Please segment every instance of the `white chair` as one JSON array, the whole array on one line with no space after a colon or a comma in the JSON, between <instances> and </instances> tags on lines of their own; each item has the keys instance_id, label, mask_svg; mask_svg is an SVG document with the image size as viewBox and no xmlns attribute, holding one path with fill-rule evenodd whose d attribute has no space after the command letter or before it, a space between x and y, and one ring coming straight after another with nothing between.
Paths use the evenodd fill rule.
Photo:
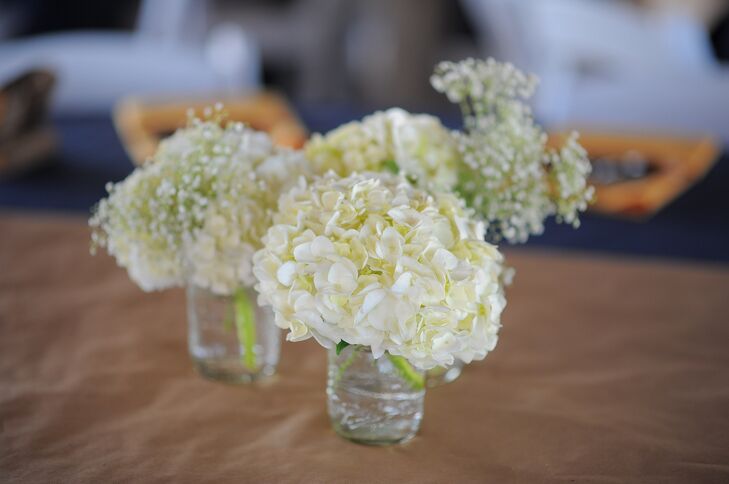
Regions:
<instances>
[{"instance_id":1,"label":"white chair","mask_svg":"<svg viewBox=\"0 0 729 484\"><path fill-rule=\"evenodd\" d=\"M260 81L260 57L255 42L245 34L241 28L231 24L223 24L207 30L207 2L191 0L144 0L140 8L136 31L129 33L94 32L74 32L44 35L33 38L8 41L0 44L0 82L14 77L25 70L36 67L47 67L57 75L57 86L52 105L54 112L95 112L108 111L119 98L128 95L161 95L166 96L187 95L230 94L257 86Z\"/></svg>"}]
</instances>

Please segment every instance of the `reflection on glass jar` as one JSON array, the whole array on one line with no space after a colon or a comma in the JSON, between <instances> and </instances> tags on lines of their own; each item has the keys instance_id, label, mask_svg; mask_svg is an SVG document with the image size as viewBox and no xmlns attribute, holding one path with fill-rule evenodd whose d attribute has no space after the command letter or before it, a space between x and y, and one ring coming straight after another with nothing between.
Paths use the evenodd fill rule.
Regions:
<instances>
[{"instance_id":1,"label":"reflection on glass jar","mask_svg":"<svg viewBox=\"0 0 729 484\"><path fill-rule=\"evenodd\" d=\"M262 308L256 302L257 296L254 290L242 288L229 296L222 296L190 283L187 287L188 340L190 354L197 370L204 376L211 379L233 383L244 383L274 374L279 358L280 350L280 331L274 324L272 311L268 307Z\"/></svg>"},{"instance_id":2,"label":"reflection on glass jar","mask_svg":"<svg viewBox=\"0 0 729 484\"><path fill-rule=\"evenodd\" d=\"M462 361L456 359L453 364L446 367L436 367L426 372L426 382L428 387L431 388L448 383L452 382L460 376L465 365Z\"/></svg>"},{"instance_id":3,"label":"reflection on glass jar","mask_svg":"<svg viewBox=\"0 0 729 484\"><path fill-rule=\"evenodd\" d=\"M327 388L329 417L334 428L339 435L356 442L374 445L385 445L405 442L413 437L419 429L423 414L424 396L424 372L414 368L402 357L385 354L379 359L374 358L369 348L358 346L347 346L338 356L335 349L330 350Z\"/></svg>"}]
</instances>

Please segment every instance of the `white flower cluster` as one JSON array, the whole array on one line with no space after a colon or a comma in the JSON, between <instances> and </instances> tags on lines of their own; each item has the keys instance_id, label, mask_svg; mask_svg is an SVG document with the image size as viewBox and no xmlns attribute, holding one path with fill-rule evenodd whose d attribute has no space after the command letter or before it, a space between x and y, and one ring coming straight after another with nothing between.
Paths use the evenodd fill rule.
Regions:
<instances>
[{"instance_id":1,"label":"white flower cluster","mask_svg":"<svg viewBox=\"0 0 729 484\"><path fill-rule=\"evenodd\" d=\"M108 197L100 201L89 223L92 228L92 252L98 247L105 247L109 253L115 257L118 264L126 268L131 279L139 285L143 290L148 291L181 285L184 281L183 265L178 261L178 252L176 240L164 227L158 227L159 221L171 209L161 205L158 197L150 197L158 188L165 177L163 167L150 164L133 172L123 181L116 184L107 183Z\"/></svg>"},{"instance_id":2,"label":"white flower cluster","mask_svg":"<svg viewBox=\"0 0 729 484\"><path fill-rule=\"evenodd\" d=\"M528 115L528 107L517 100L530 98L534 93L538 81L535 76L525 74L508 63L500 63L491 58L486 61L469 58L459 62L442 62L437 65L431 80L431 84L437 92L445 93L451 103L457 103L461 108L467 129L474 129L484 124L497 121L495 110L507 107L511 110L523 111Z\"/></svg>"},{"instance_id":3,"label":"white flower cluster","mask_svg":"<svg viewBox=\"0 0 729 484\"><path fill-rule=\"evenodd\" d=\"M383 112L378 112L366 117L361 122L350 122L324 135L315 134L307 144L305 151L317 173L322 174L333 171L341 176L347 176L353 173L389 171L404 174L415 185L431 189L452 190L457 183L459 155L457 144L449 132L436 117L422 114L415 115L398 108L393 108Z\"/></svg>"},{"instance_id":4,"label":"white flower cluster","mask_svg":"<svg viewBox=\"0 0 729 484\"><path fill-rule=\"evenodd\" d=\"M587 180L592 170L586 151L578 142L578 133L572 132L558 153L551 152L549 164L550 186L553 192L552 199L555 204L558 219L577 227L579 226L579 212L585 211L589 203L594 197L594 187L588 184Z\"/></svg>"},{"instance_id":5,"label":"white flower cluster","mask_svg":"<svg viewBox=\"0 0 729 484\"><path fill-rule=\"evenodd\" d=\"M405 357L414 365L423 369L452 364L455 357L467 362L484 357L496 344L505 300L501 283L502 257L495 246L483 241L483 225L473 221L461 200L451 194L429 194L413 187L401 176L384 173L356 174L343 179L331 173L307 185L303 183L281 197L275 222L264 238L264 246L253 258L260 302L273 306L277 325L290 330L288 340L298 341L313 337L326 348L341 342L369 346L376 358L387 352Z\"/></svg>"},{"instance_id":6,"label":"white flower cluster","mask_svg":"<svg viewBox=\"0 0 729 484\"><path fill-rule=\"evenodd\" d=\"M546 217L554 215L560 220L579 226L579 212L584 211L595 192L586 182L591 170L586 153L578 144L576 134L571 135L562 150L551 150L546 147L547 136L534 121L530 109L524 100L533 94L536 84L535 77L525 75L509 64L498 63L492 59L485 61L468 59L459 63L445 62L438 65L430 81L435 89L446 94L449 100L460 105L464 119L465 132L456 134L462 162L456 190L487 224L488 237L493 240L505 239L511 243L524 242L530 235L542 233Z\"/></svg>"},{"instance_id":7,"label":"white flower cluster","mask_svg":"<svg viewBox=\"0 0 729 484\"><path fill-rule=\"evenodd\" d=\"M251 270L251 256L261 245L261 238L270 227L278 196L292 185L300 175L309 175L308 164L303 154L276 147L266 134L247 129L241 123L232 123L222 128L218 120L192 120L189 127L180 130L163 142L153 158L120 183L108 187L109 196L100 202L91 220L95 244L106 248L129 273L130 277L145 291L185 284L188 280L219 294L230 294L239 286L252 286L255 282Z\"/></svg>"}]
</instances>

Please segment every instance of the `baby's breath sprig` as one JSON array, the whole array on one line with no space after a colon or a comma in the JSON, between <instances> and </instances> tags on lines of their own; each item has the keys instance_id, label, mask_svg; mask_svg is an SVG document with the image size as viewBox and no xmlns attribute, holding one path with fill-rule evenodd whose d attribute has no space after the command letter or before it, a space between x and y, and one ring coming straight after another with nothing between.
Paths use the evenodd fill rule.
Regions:
<instances>
[{"instance_id":1,"label":"baby's breath sprig","mask_svg":"<svg viewBox=\"0 0 729 484\"><path fill-rule=\"evenodd\" d=\"M105 247L128 272L131 278L145 291L186 284L187 279L218 294L230 295L240 286L251 286L254 282L251 267L251 256L261 245L260 240L270 225L279 194L309 172L303 154L274 146L269 136L252 130L237 122L224 124L225 113L221 105L205 110L203 119L190 115L188 125L163 141L154 156L121 182L107 186L109 195L99 203L90 221L93 247Z\"/></svg>"},{"instance_id":2,"label":"baby's breath sprig","mask_svg":"<svg viewBox=\"0 0 729 484\"><path fill-rule=\"evenodd\" d=\"M431 80L433 87L439 92L445 93L450 101L459 105L463 114L465 126L469 130L485 128L514 116L528 115L528 107L520 100L530 98L535 91L538 81L535 76L525 74L517 69L513 65L500 63L490 58L485 61L470 58L460 62L442 62L437 65Z\"/></svg>"},{"instance_id":3,"label":"baby's breath sprig","mask_svg":"<svg viewBox=\"0 0 729 484\"><path fill-rule=\"evenodd\" d=\"M534 93L537 83L536 77L523 73L510 64L487 60L466 59L460 62L442 62L436 68L431 80L433 87L447 96L450 101L459 105L463 114L465 132L455 133L462 162L456 190L487 224L487 236L492 240L504 239L511 243L525 242L529 236L542 233L545 219L554 215L558 221L579 226L579 213L585 210L595 191L586 181L591 169L585 150L578 143L576 133L571 134L560 151L547 148L547 135L534 121L527 101Z\"/></svg>"}]
</instances>

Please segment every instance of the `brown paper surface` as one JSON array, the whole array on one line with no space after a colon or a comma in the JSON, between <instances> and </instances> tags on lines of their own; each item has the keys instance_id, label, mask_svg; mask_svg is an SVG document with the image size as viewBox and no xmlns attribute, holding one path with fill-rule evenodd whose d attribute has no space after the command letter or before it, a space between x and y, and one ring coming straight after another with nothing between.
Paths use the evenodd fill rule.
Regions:
<instances>
[{"instance_id":1,"label":"brown paper surface","mask_svg":"<svg viewBox=\"0 0 729 484\"><path fill-rule=\"evenodd\" d=\"M184 297L181 290L145 294L135 287L108 256L89 256L88 230L81 219L21 216L0 214L0 481L23 482L520 482L690 483L729 482L729 270L701 265L525 251L510 251L507 258L517 270L498 347L485 361L469 366L455 383L427 391L423 429L412 442L399 447L373 448L350 443L333 434L325 407L325 351L313 342L284 343L278 376L265 383L251 386L232 386L209 382L194 374L187 354Z\"/></svg>"}]
</instances>

